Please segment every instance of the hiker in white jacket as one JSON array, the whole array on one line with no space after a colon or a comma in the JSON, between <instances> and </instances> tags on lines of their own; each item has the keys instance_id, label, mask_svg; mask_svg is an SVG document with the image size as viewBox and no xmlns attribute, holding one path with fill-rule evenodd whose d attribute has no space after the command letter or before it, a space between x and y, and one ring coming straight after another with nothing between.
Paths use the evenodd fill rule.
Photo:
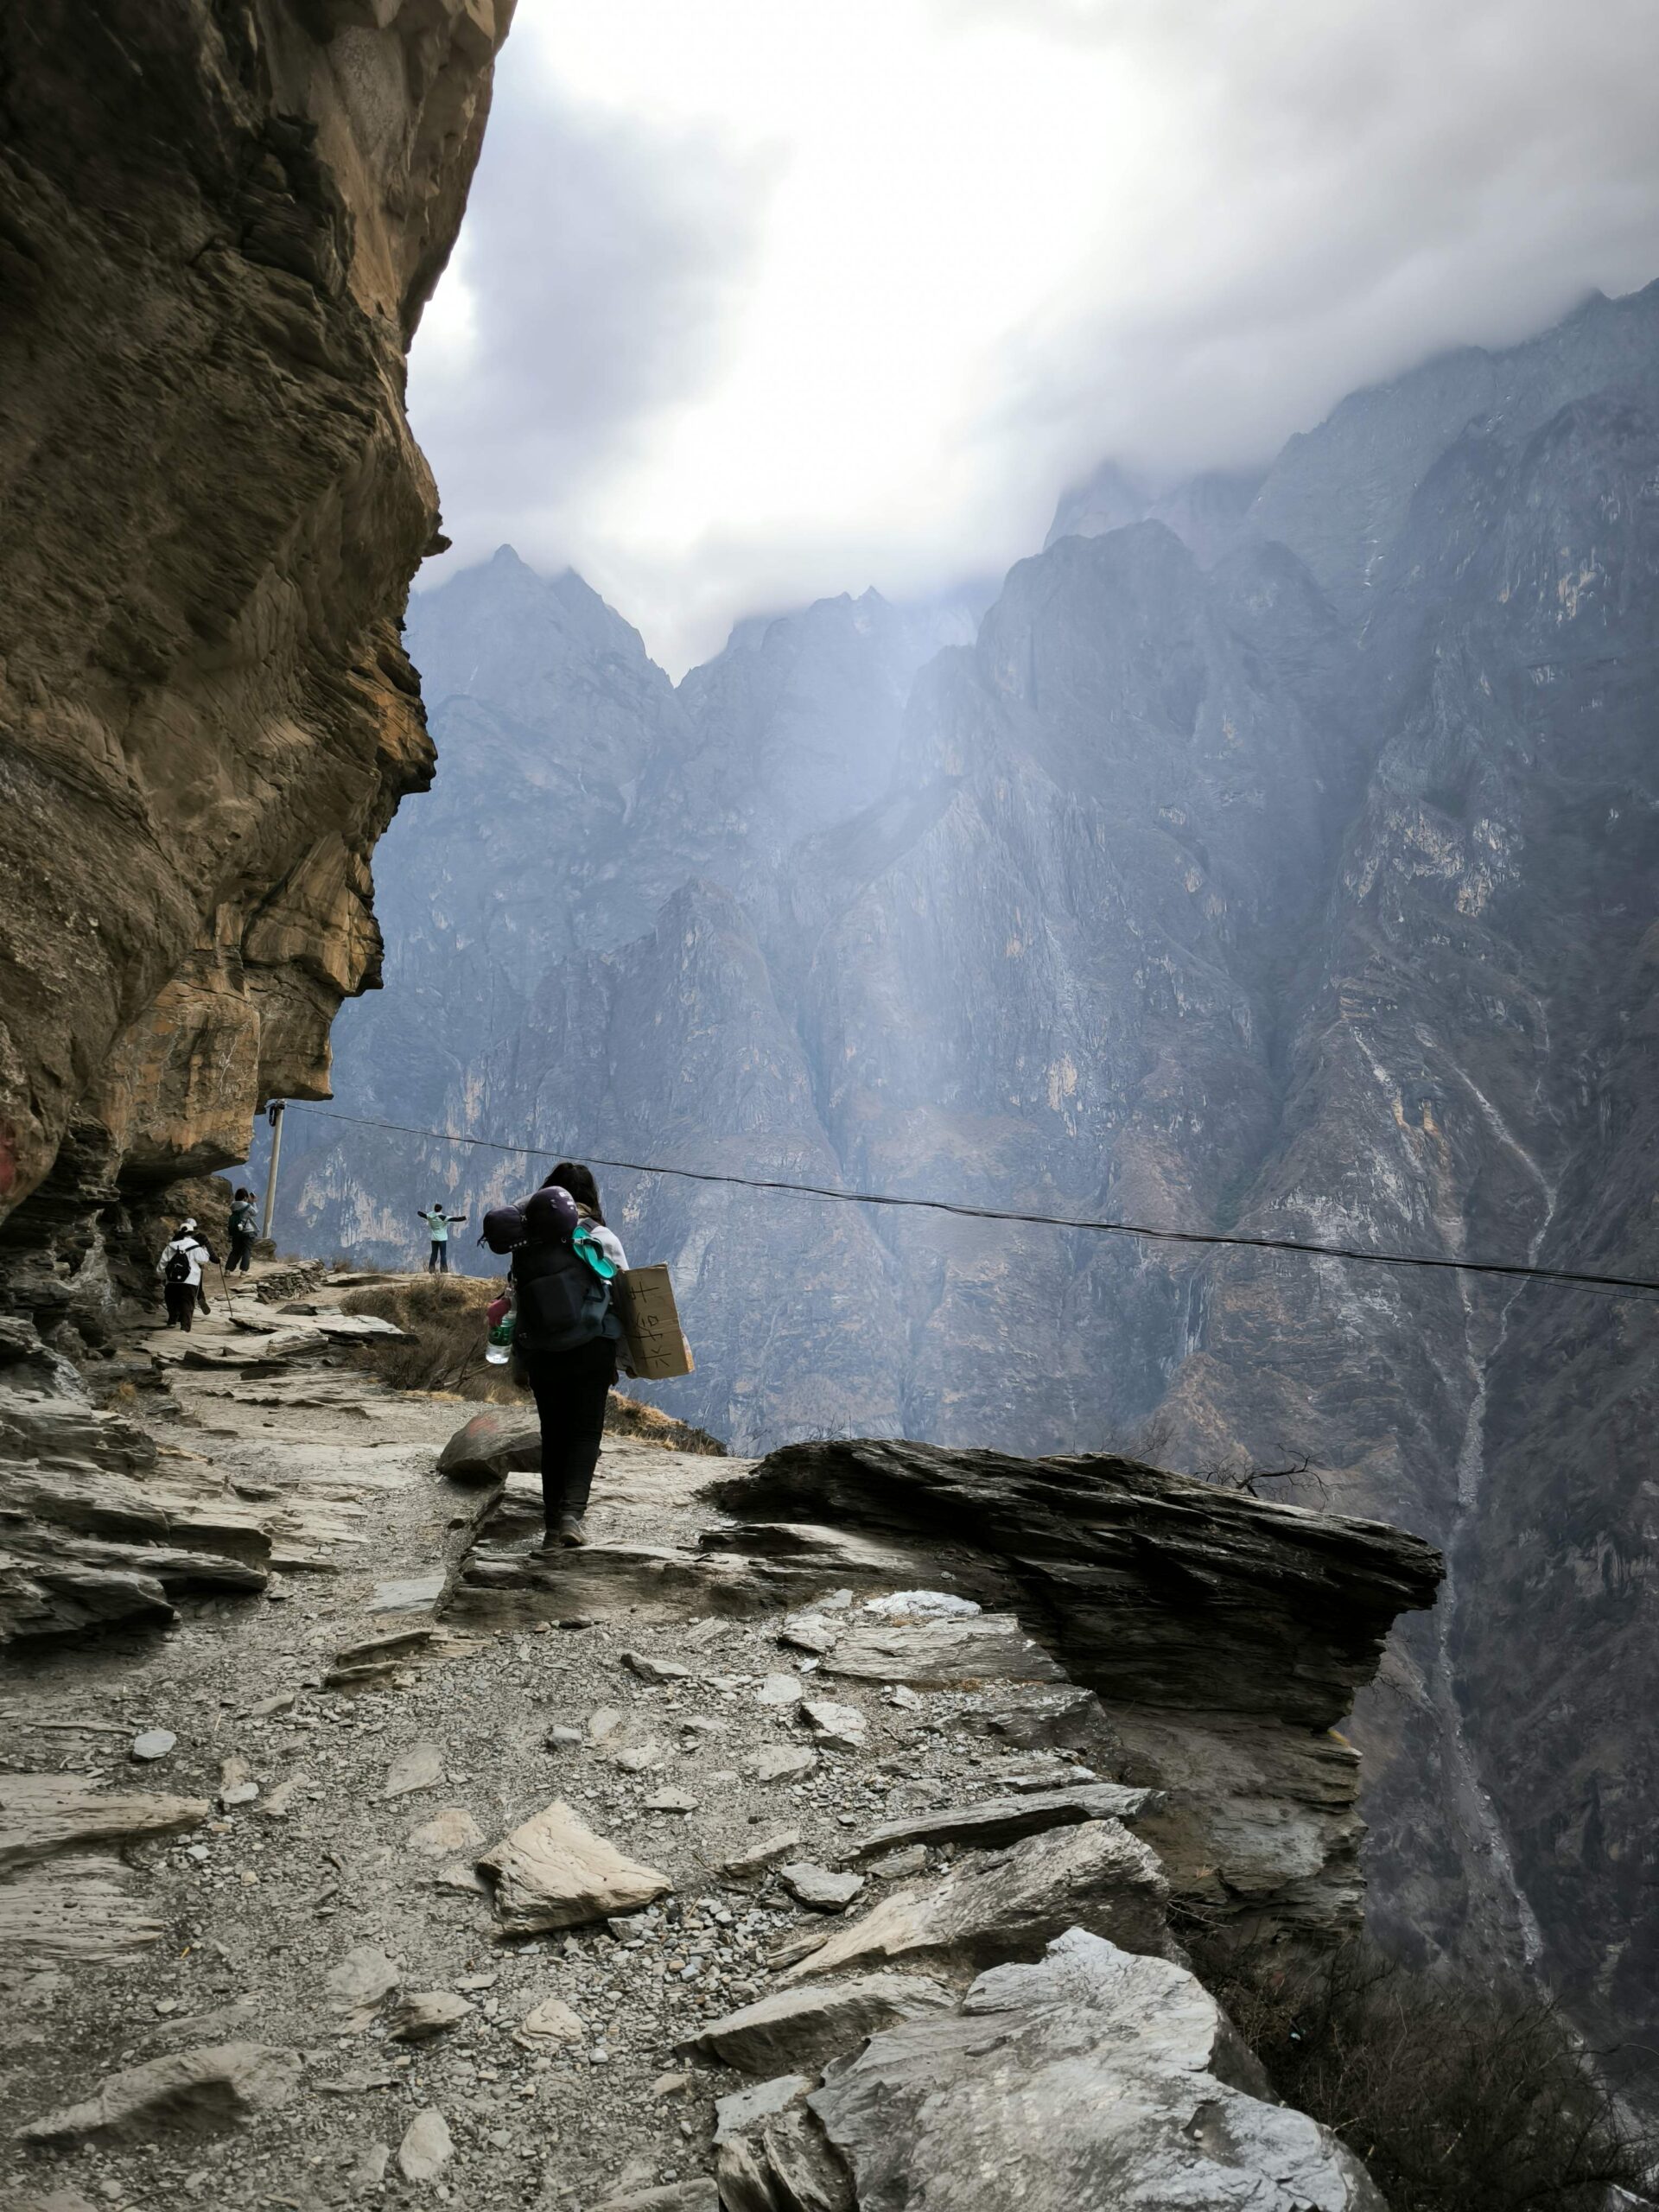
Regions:
<instances>
[{"instance_id":1,"label":"hiker in white jacket","mask_svg":"<svg viewBox=\"0 0 1659 2212\"><path fill-rule=\"evenodd\" d=\"M162 1281L168 1327L176 1325L189 1332L201 1287L203 1268L211 1256L207 1245L197 1236L194 1219L187 1218L161 1254L157 1271Z\"/></svg>"}]
</instances>

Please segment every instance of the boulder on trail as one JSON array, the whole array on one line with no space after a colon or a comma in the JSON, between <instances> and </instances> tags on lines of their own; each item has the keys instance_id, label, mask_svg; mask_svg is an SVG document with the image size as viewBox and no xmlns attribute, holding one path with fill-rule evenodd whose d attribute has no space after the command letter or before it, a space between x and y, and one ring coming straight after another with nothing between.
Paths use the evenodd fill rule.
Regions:
<instances>
[{"instance_id":1,"label":"boulder on trail","mask_svg":"<svg viewBox=\"0 0 1659 2212\"><path fill-rule=\"evenodd\" d=\"M1163 1953L1168 1942L1164 1922L1168 1888L1155 1853L1115 1820L1100 1820L1030 1837L1004 1853L961 1864L931 1881L893 1892L789 1970L788 1980L887 1959L909 1958L976 1970L1039 1947L1071 1927L1081 1927L1136 1952Z\"/></svg>"},{"instance_id":2,"label":"boulder on trail","mask_svg":"<svg viewBox=\"0 0 1659 2212\"><path fill-rule=\"evenodd\" d=\"M437 1472L463 1485L504 1483L511 1472L538 1472L541 1463L540 1426L514 1409L485 1411L473 1417L450 1438L439 1456Z\"/></svg>"},{"instance_id":3,"label":"boulder on trail","mask_svg":"<svg viewBox=\"0 0 1659 2212\"><path fill-rule=\"evenodd\" d=\"M1128 1821L1162 1805L1161 1793L1113 1783L1092 1783L1066 1789L1039 1790L1011 1798L988 1800L971 1806L948 1808L882 1825L861 1840L846 1855L860 1859L912 1845L964 1844L980 1847L999 1847L1052 1827L1108 1818Z\"/></svg>"},{"instance_id":4,"label":"boulder on trail","mask_svg":"<svg viewBox=\"0 0 1659 2212\"><path fill-rule=\"evenodd\" d=\"M234 2043L153 2060L108 2077L87 2101L54 2112L17 2131L20 2141L67 2145L92 2141L136 2140L167 2129L197 2134L213 2133L284 2103L298 2087L302 2064L298 2052L250 2043Z\"/></svg>"},{"instance_id":5,"label":"boulder on trail","mask_svg":"<svg viewBox=\"0 0 1659 2212\"><path fill-rule=\"evenodd\" d=\"M705 2026L677 2047L747 2073L768 2076L813 2069L881 2029L919 2013L952 2009L955 2000L941 1984L922 1976L877 1973L824 1985L808 1983L771 1994Z\"/></svg>"},{"instance_id":6,"label":"boulder on trail","mask_svg":"<svg viewBox=\"0 0 1659 2212\"><path fill-rule=\"evenodd\" d=\"M478 1860L479 1870L493 1884L495 1912L501 1935L509 1936L580 1926L594 1920L639 1910L673 1888L668 1876L631 1859L589 1830L568 1804L557 1800L515 1829Z\"/></svg>"},{"instance_id":7,"label":"boulder on trail","mask_svg":"<svg viewBox=\"0 0 1659 2212\"><path fill-rule=\"evenodd\" d=\"M1164 2212L1173 2204L1279 2212L1383 2212L1383 2201L1357 2158L1328 2131L1304 2114L1274 2102L1259 2068L1212 1999L1188 1971L1164 1959L1135 1955L1078 1928L1056 1939L1039 1962L1003 1965L978 1978L957 2015L915 2018L878 2034L806 2101L833 2150L851 2170L861 2212L887 2212L923 2202L973 2212Z\"/></svg>"}]
</instances>

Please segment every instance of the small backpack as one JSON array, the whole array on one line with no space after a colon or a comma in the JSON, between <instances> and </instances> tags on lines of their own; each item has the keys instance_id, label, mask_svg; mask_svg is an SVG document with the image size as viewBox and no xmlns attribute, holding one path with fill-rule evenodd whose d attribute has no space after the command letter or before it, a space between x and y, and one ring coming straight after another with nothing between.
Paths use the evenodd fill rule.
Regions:
<instances>
[{"instance_id":1,"label":"small backpack","mask_svg":"<svg viewBox=\"0 0 1659 2212\"><path fill-rule=\"evenodd\" d=\"M189 1282L191 1273L191 1262L187 1250L181 1247L171 1251L164 1263L164 1281L169 1285L181 1286Z\"/></svg>"},{"instance_id":2,"label":"small backpack","mask_svg":"<svg viewBox=\"0 0 1659 2212\"><path fill-rule=\"evenodd\" d=\"M251 1234L257 1219L256 1207L250 1202L241 1201L233 1205L229 1218L229 1225L232 1233L239 1236Z\"/></svg>"}]
</instances>

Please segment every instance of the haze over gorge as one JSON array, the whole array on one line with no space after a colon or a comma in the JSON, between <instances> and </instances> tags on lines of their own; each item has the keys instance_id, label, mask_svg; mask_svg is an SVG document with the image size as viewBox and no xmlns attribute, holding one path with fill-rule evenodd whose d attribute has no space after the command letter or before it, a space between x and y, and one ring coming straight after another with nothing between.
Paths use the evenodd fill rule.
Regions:
<instances>
[{"instance_id":1,"label":"haze over gorge","mask_svg":"<svg viewBox=\"0 0 1659 2212\"><path fill-rule=\"evenodd\" d=\"M537 576L509 550L414 598L408 628L444 768L432 795L402 813L377 857L387 988L336 1026L334 1086L340 1111L535 1147L1025 1210L1640 1274L1656 1272L1656 616L1659 603L1659 288L1584 308L1509 352L1462 351L1346 401L1255 479L1208 478L1151 495L1108 466L1062 503L1048 543L989 594L899 608L868 593L741 624L723 652L673 687L626 622L571 575ZM615 1173L603 1179L632 1254L671 1261L698 1367L660 1401L748 1452L804 1433L897 1435L1033 1452L1135 1447L1178 1469L1310 1468L1272 1491L1400 1522L1452 1548L1452 1594L1406 1632L1358 1724L1369 1758L1373 1911L1399 1941L1536 1949L1585 2018L1631 2035L1654 2034L1652 1507L1656 1349L1646 1304L1555 1288L839 1205ZM531 1162L301 1117L291 1121L283 1230L306 1250L408 1262L433 1194L471 1212L524 1185Z\"/></svg>"},{"instance_id":2,"label":"haze over gorge","mask_svg":"<svg viewBox=\"0 0 1659 2212\"><path fill-rule=\"evenodd\" d=\"M514 2206L571 2212L1651 2212L1659 2171L1655 1474L1659 1260L1659 320L1648 15L1630 0L1570 20L1541 0L1123 10L1110 0L556 4L481 0L41 0L0 24L0 2163L16 2212ZM478 1217L568 1154L591 1160L632 1261L671 1264L696 1371L613 1393L612 1313L574 1248L536 1253L504 1370ZM430 1203L460 1226L453 1280L423 1274Z\"/></svg>"}]
</instances>

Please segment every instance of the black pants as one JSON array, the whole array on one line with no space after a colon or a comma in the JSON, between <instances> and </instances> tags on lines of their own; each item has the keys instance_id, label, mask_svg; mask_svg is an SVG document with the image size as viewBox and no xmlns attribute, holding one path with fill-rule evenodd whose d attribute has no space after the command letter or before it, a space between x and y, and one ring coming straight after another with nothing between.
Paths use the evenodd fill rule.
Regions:
<instances>
[{"instance_id":1,"label":"black pants","mask_svg":"<svg viewBox=\"0 0 1659 2212\"><path fill-rule=\"evenodd\" d=\"M233 1231L230 1232L230 1244L227 1272L250 1272L254 1236L251 1232Z\"/></svg>"},{"instance_id":2,"label":"black pants","mask_svg":"<svg viewBox=\"0 0 1659 2212\"><path fill-rule=\"evenodd\" d=\"M163 1287L168 1326L180 1325L187 1332L190 1331L198 1294L197 1286L188 1283L164 1282Z\"/></svg>"},{"instance_id":3,"label":"black pants","mask_svg":"<svg viewBox=\"0 0 1659 2212\"><path fill-rule=\"evenodd\" d=\"M542 1439L542 1478L546 1527L553 1533L563 1517L580 1517L585 1512L600 1452L607 1395L617 1376L617 1345L603 1337L564 1353L524 1356L523 1362L537 1408Z\"/></svg>"},{"instance_id":4,"label":"black pants","mask_svg":"<svg viewBox=\"0 0 1659 2212\"><path fill-rule=\"evenodd\" d=\"M431 1244L427 1272L449 1272L448 1240L434 1240Z\"/></svg>"}]
</instances>

